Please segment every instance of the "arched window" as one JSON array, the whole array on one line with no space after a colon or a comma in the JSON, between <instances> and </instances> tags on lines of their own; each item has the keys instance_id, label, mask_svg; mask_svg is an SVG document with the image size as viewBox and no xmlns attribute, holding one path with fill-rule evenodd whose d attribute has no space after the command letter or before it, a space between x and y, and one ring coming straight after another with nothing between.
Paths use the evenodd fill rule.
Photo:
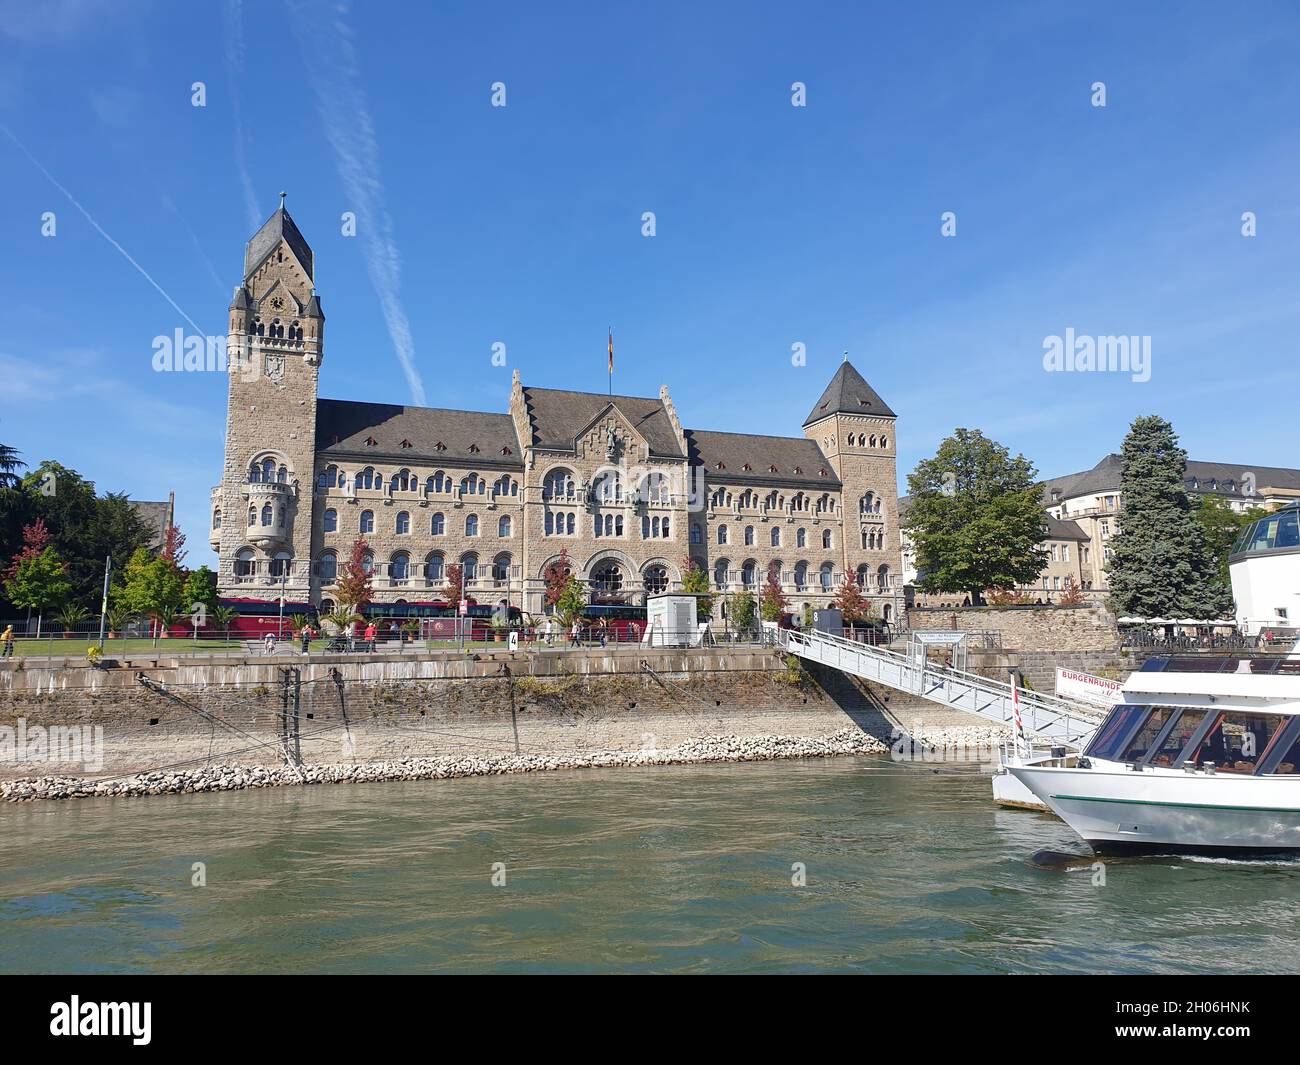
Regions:
<instances>
[{"instance_id":1,"label":"arched window","mask_svg":"<svg viewBox=\"0 0 1300 1065\"><path fill-rule=\"evenodd\" d=\"M593 572L593 588L599 595L612 595L621 591L623 583L623 574L618 564L610 560L606 560L599 563Z\"/></svg>"},{"instance_id":2,"label":"arched window","mask_svg":"<svg viewBox=\"0 0 1300 1065\"><path fill-rule=\"evenodd\" d=\"M431 535L438 536L445 535L445 515L441 512L436 512L431 517Z\"/></svg>"},{"instance_id":3,"label":"arched window","mask_svg":"<svg viewBox=\"0 0 1300 1065\"><path fill-rule=\"evenodd\" d=\"M323 583L333 583L337 577L337 555L330 550L321 555L318 568L318 574Z\"/></svg>"},{"instance_id":4,"label":"arched window","mask_svg":"<svg viewBox=\"0 0 1300 1065\"><path fill-rule=\"evenodd\" d=\"M692 522L690 528L690 543L694 545L702 544L703 540L702 527L699 522Z\"/></svg>"},{"instance_id":5,"label":"arched window","mask_svg":"<svg viewBox=\"0 0 1300 1065\"><path fill-rule=\"evenodd\" d=\"M218 508L213 511L212 528L218 531L221 527L221 510Z\"/></svg>"},{"instance_id":6,"label":"arched window","mask_svg":"<svg viewBox=\"0 0 1300 1065\"><path fill-rule=\"evenodd\" d=\"M660 534L660 516L655 516L650 519L650 525L651 529L650 533L651 537L658 538Z\"/></svg>"},{"instance_id":7,"label":"arched window","mask_svg":"<svg viewBox=\"0 0 1300 1065\"><path fill-rule=\"evenodd\" d=\"M409 556L403 552L399 552L392 556L390 562L390 576L395 581L406 581L409 576Z\"/></svg>"},{"instance_id":8,"label":"arched window","mask_svg":"<svg viewBox=\"0 0 1300 1065\"><path fill-rule=\"evenodd\" d=\"M770 545L773 547L781 547L781 531L779 526L774 526L770 531Z\"/></svg>"},{"instance_id":9,"label":"arched window","mask_svg":"<svg viewBox=\"0 0 1300 1065\"><path fill-rule=\"evenodd\" d=\"M728 527L724 524L718 526L717 531L717 541L719 545L726 545L728 542Z\"/></svg>"},{"instance_id":10,"label":"arched window","mask_svg":"<svg viewBox=\"0 0 1300 1065\"><path fill-rule=\"evenodd\" d=\"M333 508L327 508L324 512L322 526L324 532L332 533L337 531L337 510Z\"/></svg>"},{"instance_id":11,"label":"arched window","mask_svg":"<svg viewBox=\"0 0 1300 1065\"><path fill-rule=\"evenodd\" d=\"M464 580L468 582L473 581L478 579L478 556L473 553L466 553L461 559Z\"/></svg>"},{"instance_id":12,"label":"arched window","mask_svg":"<svg viewBox=\"0 0 1300 1065\"><path fill-rule=\"evenodd\" d=\"M794 571L794 581L796 590L801 591L806 590L808 577L808 563L805 561L801 561L796 564Z\"/></svg>"},{"instance_id":13,"label":"arched window","mask_svg":"<svg viewBox=\"0 0 1300 1065\"><path fill-rule=\"evenodd\" d=\"M830 591L833 587L833 564L828 562L821 565L819 572L820 586L823 591Z\"/></svg>"},{"instance_id":14,"label":"arched window","mask_svg":"<svg viewBox=\"0 0 1300 1065\"><path fill-rule=\"evenodd\" d=\"M548 508L544 515L544 534L549 536L555 534L555 516Z\"/></svg>"},{"instance_id":15,"label":"arched window","mask_svg":"<svg viewBox=\"0 0 1300 1065\"><path fill-rule=\"evenodd\" d=\"M882 564L877 571L877 589L881 592L887 591L889 587L890 577L890 566Z\"/></svg>"},{"instance_id":16,"label":"arched window","mask_svg":"<svg viewBox=\"0 0 1300 1065\"><path fill-rule=\"evenodd\" d=\"M757 571L756 563L752 560L748 560L742 565L741 578L742 586L747 589L754 589Z\"/></svg>"},{"instance_id":17,"label":"arched window","mask_svg":"<svg viewBox=\"0 0 1300 1065\"><path fill-rule=\"evenodd\" d=\"M425 561L425 577L430 582L439 582L443 579L444 573L444 556L440 553L435 552L428 555Z\"/></svg>"},{"instance_id":18,"label":"arched window","mask_svg":"<svg viewBox=\"0 0 1300 1065\"><path fill-rule=\"evenodd\" d=\"M430 478L431 484L430 491L437 493L451 492L452 480L443 471L439 470Z\"/></svg>"},{"instance_id":19,"label":"arched window","mask_svg":"<svg viewBox=\"0 0 1300 1065\"><path fill-rule=\"evenodd\" d=\"M719 588L726 588L728 583L729 564L729 560L723 558L716 561L714 569L714 583Z\"/></svg>"},{"instance_id":20,"label":"arched window","mask_svg":"<svg viewBox=\"0 0 1300 1065\"><path fill-rule=\"evenodd\" d=\"M888 448L888 437L883 435L880 439L880 448Z\"/></svg>"},{"instance_id":21,"label":"arched window","mask_svg":"<svg viewBox=\"0 0 1300 1065\"><path fill-rule=\"evenodd\" d=\"M494 484L492 490L492 494L494 498L501 498L518 494L518 484L508 474L499 478Z\"/></svg>"},{"instance_id":22,"label":"arched window","mask_svg":"<svg viewBox=\"0 0 1300 1065\"><path fill-rule=\"evenodd\" d=\"M565 531L567 535L575 535L575 515L572 513L568 513L565 517L566 526Z\"/></svg>"},{"instance_id":23,"label":"arched window","mask_svg":"<svg viewBox=\"0 0 1300 1065\"><path fill-rule=\"evenodd\" d=\"M410 530L410 517L409 512L403 511L399 511L396 517L395 524L395 533L399 535L409 534Z\"/></svg>"},{"instance_id":24,"label":"arched window","mask_svg":"<svg viewBox=\"0 0 1300 1065\"><path fill-rule=\"evenodd\" d=\"M596 478L593 484L593 493L598 502L607 503L621 502L623 497L623 486L620 472L616 470L604 470Z\"/></svg>"},{"instance_id":25,"label":"arched window","mask_svg":"<svg viewBox=\"0 0 1300 1065\"><path fill-rule=\"evenodd\" d=\"M806 530L803 528L799 528L796 533L796 546L801 549L806 547Z\"/></svg>"},{"instance_id":26,"label":"arched window","mask_svg":"<svg viewBox=\"0 0 1300 1065\"><path fill-rule=\"evenodd\" d=\"M856 583L860 589L866 589L868 585L870 574L870 569L868 565L862 564L857 567L856 574Z\"/></svg>"},{"instance_id":27,"label":"arched window","mask_svg":"<svg viewBox=\"0 0 1300 1065\"><path fill-rule=\"evenodd\" d=\"M469 495L482 495L486 494L486 483L484 479L475 473L470 473L463 478L460 484L460 488L462 496Z\"/></svg>"},{"instance_id":28,"label":"arched window","mask_svg":"<svg viewBox=\"0 0 1300 1065\"><path fill-rule=\"evenodd\" d=\"M359 530L361 534L373 533L374 529L374 512L370 510L363 510L360 516Z\"/></svg>"},{"instance_id":29,"label":"arched window","mask_svg":"<svg viewBox=\"0 0 1300 1065\"><path fill-rule=\"evenodd\" d=\"M247 577L254 574L254 551L250 548L243 548L236 552L234 563L234 573L236 577Z\"/></svg>"},{"instance_id":30,"label":"arched window","mask_svg":"<svg viewBox=\"0 0 1300 1065\"><path fill-rule=\"evenodd\" d=\"M499 518L498 525L498 536L502 538L507 538L512 536L512 519L509 515L504 515Z\"/></svg>"},{"instance_id":31,"label":"arched window","mask_svg":"<svg viewBox=\"0 0 1300 1065\"><path fill-rule=\"evenodd\" d=\"M335 487L340 485L340 479L338 467L330 464L324 472L322 483L323 487Z\"/></svg>"},{"instance_id":32,"label":"arched window","mask_svg":"<svg viewBox=\"0 0 1300 1065\"><path fill-rule=\"evenodd\" d=\"M564 469L555 469L548 473L543 484L543 500L561 500L570 501L575 499L576 493L574 480L571 471Z\"/></svg>"},{"instance_id":33,"label":"arched window","mask_svg":"<svg viewBox=\"0 0 1300 1065\"><path fill-rule=\"evenodd\" d=\"M366 467L357 474L355 484L358 489L365 489L370 490L378 487L382 487L383 478L381 473L377 474L373 467Z\"/></svg>"},{"instance_id":34,"label":"arched window","mask_svg":"<svg viewBox=\"0 0 1300 1065\"><path fill-rule=\"evenodd\" d=\"M477 515L472 514L466 516L465 523L465 536L479 536L479 519Z\"/></svg>"},{"instance_id":35,"label":"arched window","mask_svg":"<svg viewBox=\"0 0 1300 1065\"><path fill-rule=\"evenodd\" d=\"M250 506L248 513L248 526L254 526L257 524L257 511L255 506Z\"/></svg>"},{"instance_id":36,"label":"arched window","mask_svg":"<svg viewBox=\"0 0 1300 1065\"><path fill-rule=\"evenodd\" d=\"M755 541L755 535L753 526L746 526L744 529L744 544L747 546L753 546Z\"/></svg>"},{"instance_id":37,"label":"arched window","mask_svg":"<svg viewBox=\"0 0 1300 1065\"><path fill-rule=\"evenodd\" d=\"M668 586L668 574L665 566L659 565L652 565L646 569L644 578L645 590L651 594L659 594L665 592Z\"/></svg>"},{"instance_id":38,"label":"arched window","mask_svg":"<svg viewBox=\"0 0 1300 1065\"><path fill-rule=\"evenodd\" d=\"M270 563L269 569L270 575L277 578L288 577L291 571L292 557L288 552L282 551L277 553Z\"/></svg>"},{"instance_id":39,"label":"arched window","mask_svg":"<svg viewBox=\"0 0 1300 1065\"><path fill-rule=\"evenodd\" d=\"M824 529L822 533L822 545L823 549L831 549L833 545L832 531L829 529Z\"/></svg>"},{"instance_id":40,"label":"arched window","mask_svg":"<svg viewBox=\"0 0 1300 1065\"><path fill-rule=\"evenodd\" d=\"M261 512L261 525L269 527L272 523L273 511L272 505L268 503L263 505Z\"/></svg>"},{"instance_id":41,"label":"arched window","mask_svg":"<svg viewBox=\"0 0 1300 1065\"><path fill-rule=\"evenodd\" d=\"M361 564L363 572L370 574L375 572L373 552L367 551L362 556Z\"/></svg>"},{"instance_id":42,"label":"arched window","mask_svg":"<svg viewBox=\"0 0 1300 1065\"><path fill-rule=\"evenodd\" d=\"M285 524L284 513L284 508L281 506L277 506L275 512L275 523L277 528L283 528Z\"/></svg>"},{"instance_id":43,"label":"arched window","mask_svg":"<svg viewBox=\"0 0 1300 1065\"><path fill-rule=\"evenodd\" d=\"M492 569L492 577L494 581L501 582L505 582L509 580L512 557L508 554L501 554L494 559Z\"/></svg>"},{"instance_id":44,"label":"arched window","mask_svg":"<svg viewBox=\"0 0 1300 1065\"><path fill-rule=\"evenodd\" d=\"M661 536L667 539L670 535L670 519L666 516L662 518L661 529Z\"/></svg>"}]
</instances>

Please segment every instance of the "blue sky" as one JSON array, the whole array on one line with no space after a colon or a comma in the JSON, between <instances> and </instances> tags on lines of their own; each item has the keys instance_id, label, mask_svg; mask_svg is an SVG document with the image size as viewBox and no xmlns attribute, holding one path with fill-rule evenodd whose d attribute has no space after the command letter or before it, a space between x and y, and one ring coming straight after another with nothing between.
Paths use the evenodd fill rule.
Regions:
<instances>
[{"instance_id":1,"label":"blue sky","mask_svg":"<svg viewBox=\"0 0 1300 1065\"><path fill-rule=\"evenodd\" d=\"M687 426L794 434L845 351L899 414L900 480L957 425L980 427L1052 476L1088 467L1117 446L1133 416L1155 412L1171 418L1193 458L1295 466L1300 188L1300 10L1293 4L991 4L320 4L307 0L190 4L120 0L0 0L0 437L32 462L55 457L109 489L158 499L174 488L193 563L206 560L207 493L220 474L226 383L220 374L155 374L152 341L179 328L221 334L247 239L287 189L289 209L313 246L327 326L322 396L408 402L421 387L430 405L504 411L513 367L531 384L605 391L605 329L616 329L616 392L651 394L667 382ZM1043 339L1066 332L1152 336L1152 375L1045 373ZM357 211L360 236L341 235L342 212ZM939 235L944 211L956 212L957 236ZM491 84L505 82L507 107L491 107ZM807 107L791 107L793 82L807 84ZM1242 236L1242 212L1257 214L1258 236ZM1091 106L1093 82L1106 83L1106 108ZM44 211L56 212L57 236L41 236ZM508 367L491 365L493 343L506 344ZM206 83L206 107L191 106L193 82ZM644 211L656 212L656 236L641 236ZM807 366L790 365L794 343L806 344Z\"/></svg>"}]
</instances>

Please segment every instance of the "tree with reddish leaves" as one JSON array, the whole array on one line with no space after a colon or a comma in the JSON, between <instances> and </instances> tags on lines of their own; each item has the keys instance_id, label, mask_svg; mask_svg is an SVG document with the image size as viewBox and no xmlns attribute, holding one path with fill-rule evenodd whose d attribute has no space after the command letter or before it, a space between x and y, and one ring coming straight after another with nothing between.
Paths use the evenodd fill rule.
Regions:
<instances>
[{"instance_id":1,"label":"tree with reddish leaves","mask_svg":"<svg viewBox=\"0 0 1300 1065\"><path fill-rule=\"evenodd\" d=\"M545 608L549 611L553 611L565 593L572 571L572 566L568 555L567 548L562 548L556 560L546 567L543 575L545 583Z\"/></svg>"},{"instance_id":2,"label":"tree with reddish leaves","mask_svg":"<svg viewBox=\"0 0 1300 1065\"><path fill-rule=\"evenodd\" d=\"M445 600L457 609L464 595L464 567L458 563L453 563L446 566L445 573L445 582L442 594Z\"/></svg>"},{"instance_id":3,"label":"tree with reddish leaves","mask_svg":"<svg viewBox=\"0 0 1300 1065\"><path fill-rule=\"evenodd\" d=\"M340 613L355 613L371 602L373 593L371 584L372 578L371 567L367 566L368 545L364 537L357 537L352 547L349 560L342 566L338 574L336 595Z\"/></svg>"},{"instance_id":4,"label":"tree with reddish leaves","mask_svg":"<svg viewBox=\"0 0 1300 1065\"><path fill-rule=\"evenodd\" d=\"M186 540L185 534L175 524L168 524L166 531L163 545L160 552L160 557L169 562L177 573L183 572L181 565L186 553L184 547Z\"/></svg>"},{"instance_id":5,"label":"tree with reddish leaves","mask_svg":"<svg viewBox=\"0 0 1300 1065\"><path fill-rule=\"evenodd\" d=\"M854 623L864 621L871 617L872 609L870 603L853 577L846 573L836 599L831 604L841 611L844 623Z\"/></svg>"},{"instance_id":6,"label":"tree with reddish leaves","mask_svg":"<svg viewBox=\"0 0 1300 1065\"><path fill-rule=\"evenodd\" d=\"M780 583L780 575L779 566L775 561L769 565L760 603L760 615L764 621L774 622L779 620L782 614L787 611L788 604Z\"/></svg>"},{"instance_id":7,"label":"tree with reddish leaves","mask_svg":"<svg viewBox=\"0 0 1300 1065\"><path fill-rule=\"evenodd\" d=\"M1083 605L1086 601L1086 597L1077 579L1072 575L1067 575L1064 582L1062 594L1057 605L1071 607Z\"/></svg>"},{"instance_id":8,"label":"tree with reddish leaves","mask_svg":"<svg viewBox=\"0 0 1300 1065\"><path fill-rule=\"evenodd\" d=\"M39 557L49 545L52 537L42 518L38 517L35 521L25 526L22 531L23 543L22 549L14 555L3 576L6 581L14 578L20 565L24 560Z\"/></svg>"}]
</instances>

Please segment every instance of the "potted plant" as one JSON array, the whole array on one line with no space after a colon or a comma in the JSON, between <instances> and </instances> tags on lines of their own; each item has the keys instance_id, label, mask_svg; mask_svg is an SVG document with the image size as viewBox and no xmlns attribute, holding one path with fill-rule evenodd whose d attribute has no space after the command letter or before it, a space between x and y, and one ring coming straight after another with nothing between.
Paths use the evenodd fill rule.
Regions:
<instances>
[{"instance_id":1,"label":"potted plant","mask_svg":"<svg viewBox=\"0 0 1300 1065\"><path fill-rule=\"evenodd\" d=\"M126 607L118 605L109 608L107 612L108 637L112 639L118 638L119 634L129 626L134 619L135 615L133 611Z\"/></svg>"},{"instance_id":2,"label":"potted plant","mask_svg":"<svg viewBox=\"0 0 1300 1065\"><path fill-rule=\"evenodd\" d=\"M89 611L81 605L69 603L61 607L54 616L63 629L62 638L72 638L75 634L74 629L90 617Z\"/></svg>"},{"instance_id":3,"label":"potted plant","mask_svg":"<svg viewBox=\"0 0 1300 1065\"><path fill-rule=\"evenodd\" d=\"M403 634L403 642L413 642L420 632L420 621L416 618L411 618L401 625L401 631Z\"/></svg>"}]
</instances>

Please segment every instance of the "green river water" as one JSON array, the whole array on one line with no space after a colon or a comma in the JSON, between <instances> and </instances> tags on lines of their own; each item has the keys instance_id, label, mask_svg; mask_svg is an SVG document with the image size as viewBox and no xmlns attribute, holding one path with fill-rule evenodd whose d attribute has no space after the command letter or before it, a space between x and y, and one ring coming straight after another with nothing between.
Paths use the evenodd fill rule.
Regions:
<instances>
[{"instance_id":1,"label":"green river water","mask_svg":"<svg viewBox=\"0 0 1300 1065\"><path fill-rule=\"evenodd\" d=\"M288 788L209 795L15 804L0 807L0 972L633 972L1118 973L1300 972L1300 863L1157 858L1106 861L1103 885L1091 865L1048 870L1029 861L1043 848L1087 853L1064 824L1044 815L999 809L991 803L989 779L973 766L897 765L882 757L565 772L448 781ZM193 885L195 862L204 862L206 885ZM792 884L796 862L806 869L806 887ZM504 886L492 884L497 863L504 863Z\"/></svg>"}]
</instances>

